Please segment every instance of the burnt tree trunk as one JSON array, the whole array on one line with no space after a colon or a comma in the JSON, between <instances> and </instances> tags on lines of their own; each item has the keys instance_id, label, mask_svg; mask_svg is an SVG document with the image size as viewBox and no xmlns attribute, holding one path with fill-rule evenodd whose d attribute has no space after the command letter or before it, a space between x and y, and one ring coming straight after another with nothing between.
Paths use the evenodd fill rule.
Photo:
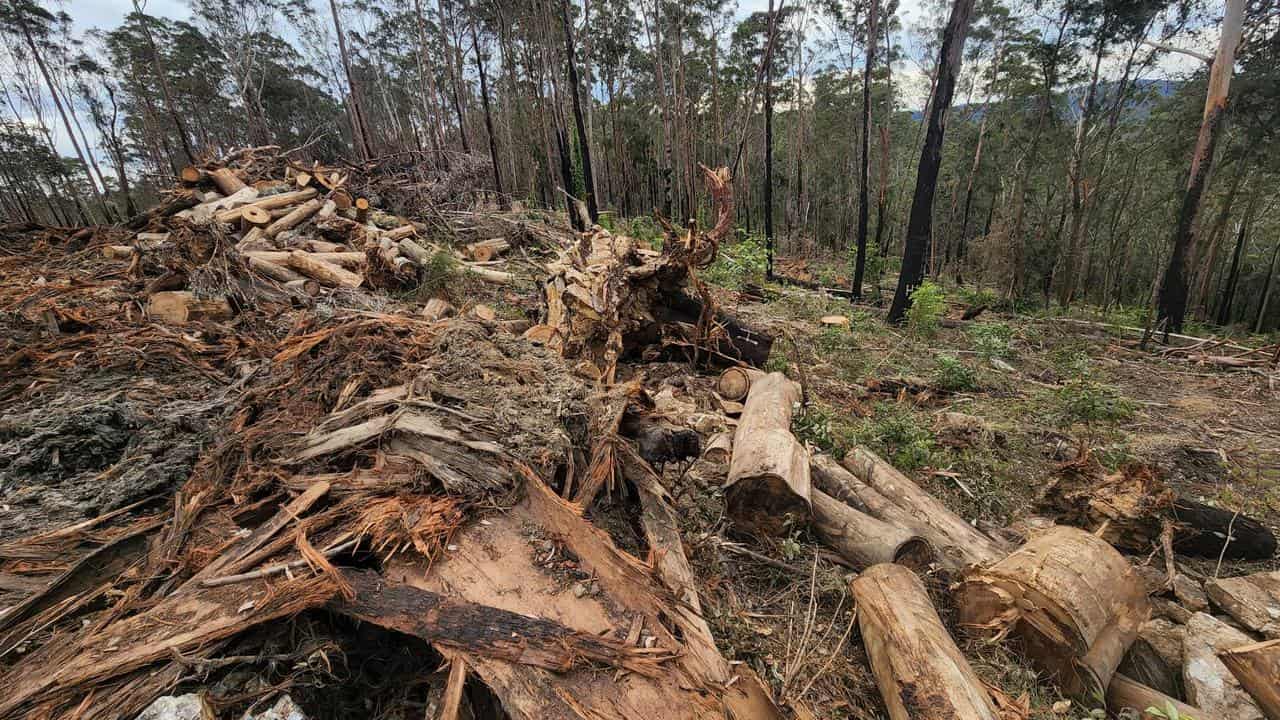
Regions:
<instances>
[{"instance_id":1,"label":"burnt tree trunk","mask_svg":"<svg viewBox=\"0 0 1280 720\"><path fill-rule=\"evenodd\" d=\"M931 236L933 199L942 158L941 152L945 128L946 113L951 102L962 59L962 49L976 0L955 0L949 20L943 35L935 94L929 112L925 139L920 158L915 191L911 208L901 270L894 298L887 318L890 323L901 323L910 304L910 294L923 280L926 249Z\"/></svg>"},{"instance_id":2,"label":"burnt tree trunk","mask_svg":"<svg viewBox=\"0 0 1280 720\"><path fill-rule=\"evenodd\" d=\"M563 0L561 9L565 39L567 68L576 128L581 154L587 206L592 224L599 221L597 201L594 190L595 186L588 137L581 99L579 78L576 65L573 32L568 9L570 0Z\"/></svg>"},{"instance_id":3,"label":"burnt tree trunk","mask_svg":"<svg viewBox=\"0 0 1280 720\"><path fill-rule=\"evenodd\" d=\"M500 199L504 193L496 137L491 112L488 94L487 75L479 46L477 29L473 20L471 31L475 61L479 77L480 93L495 184L496 191L500 198L499 202L505 207L505 200Z\"/></svg>"},{"instance_id":4,"label":"burnt tree trunk","mask_svg":"<svg viewBox=\"0 0 1280 720\"><path fill-rule=\"evenodd\" d=\"M1244 0L1227 0L1219 44L1210 75L1202 122L1192 158L1188 182L1174 232L1172 253L1159 292L1157 307L1157 323L1163 320L1166 333L1182 331L1187 307L1188 292L1187 259L1195 244L1195 225L1211 167L1214 153L1225 113L1236 48L1242 34L1243 24Z\"/></svg>"},{"instance_id":5,"label":"burnt tree trunk","mask_svg":"<svg viewBox=\"0 0 1280 720\"><path fill-rule=\"evenodd\" d=\"M856 256L851 291L851 300L856 301L861 299L867 247L869 216L869 157L871 121L871 87L876 47L877 25L879 8L877 0L871 0L868 11L866 56L864 68L863 83L859 201Z\"/></svg>"},{"instance_id":6,"label":"burnt tree trunk","mask_svg":"<svg viewBox=\"0 0 1280 720\"><path fill-rule=\"evenodd\" d=\"M772 135L773 113L772 75L771 60L767 51L764 60L764 110L765 114L764 181L763 195L766 248L766 277L771 280L774 275L774 259L775 247L773 215L773 139ZM772 42L775 19L773 1L769 0L768 11L768 31L770 42Z\"/></svg>"}]
</instances>

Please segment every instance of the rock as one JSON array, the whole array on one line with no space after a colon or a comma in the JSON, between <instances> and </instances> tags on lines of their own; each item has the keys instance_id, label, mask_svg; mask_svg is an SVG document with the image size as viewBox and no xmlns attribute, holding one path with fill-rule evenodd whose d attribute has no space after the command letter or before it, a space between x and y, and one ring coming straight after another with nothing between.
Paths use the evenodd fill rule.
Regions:
<instances>
[{"instance_id":1,"label":"rock","mask_svg":"<svg viewBox=\"0 0 1280 720\"><path fill-rule=\"evenodd\" d=\"M1183 681L1188 702L1201 709L1205 719L1240 720L1264 720L1262 712L1232 674L1217 656L1218 652L1249 644L1253 641L1247 636L1205 613L1200 612L1193 615L1187 625L1183 646Z\"/></svg>"},{"instance_id":2,"label":"rock","mask_svg":"<svg viewBox=\"0 0 1280 720\"><path fill-rule=\"evenodd\" d=\"M245 713L241 720L307 720L307 716L288 694L281 696L271 708L256 714L249 712Z\"/></svg>"},{"instance_id":3,"label":"rock","mask_svg":"<svg viewBox=\"0 0 1280 720\"><path fill-rule=\"evenodd\" d=\"M1200 612L1207 611L1209 607L1209 599L1200 583L1182 573L1176 573L1173 582L1173 588L1174 596L1183 607L1192 612Z\"/></svg>"},{"instance_id":4,"label":"rock","mask_svg":"<svg viewBox=\"0 0 1280 720\"><path fill-rule=\"evenodd\" d=\"M1144 623L1118 670L1137 681L1173 697L1182 697L1181 674L1185 627L1162 618L1155 618Z\"/></svg>"},{"instance_id":5,"label":"rock","mask_svg":"<svg viewBox=\"0 0 1280 720\"><path fill-rule=\"evenodd\" d=\"M136 720L203 720L207 717L214 717L213 712L202 696L193 693L176 696L163 696L156 699L137 716Z\"/></svg>"},{"instance_id":6,"label":"rock","mask_svg":"<svg viewBox=\"0 0 1280 720\"><path fill-rule=\"evenodd\" d=\"M1237 577L1209 580L1205 587L1209 598L1219 607L1243 626L1270 639L1280 638L1280 570Z\"/></svg>"},{"instance_id":7,"label":"rock","mask_svg":"<svg viewBox=\"0 0 1280 720\"><path fill-rule=\"evenodd\" d=\"M1185 625L1192 618L1192 613L1175 602L1162 598L1150 598L1153 617L1162 617L1175 623Z\"/></svg>"}]
</instances>

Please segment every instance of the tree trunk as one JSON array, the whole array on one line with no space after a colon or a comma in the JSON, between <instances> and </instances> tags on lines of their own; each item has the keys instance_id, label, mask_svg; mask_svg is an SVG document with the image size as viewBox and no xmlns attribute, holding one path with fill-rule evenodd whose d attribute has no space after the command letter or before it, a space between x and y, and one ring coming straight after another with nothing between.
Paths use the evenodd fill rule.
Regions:
<instances>
[{"instance_id":1,"label":"tree trunk","mask_svg":"<svg viewBox=\"0 0 1280 720\"><path fill-rule=\"evenodd\" d=\"M484 63L480 51L475 21L473 18L471 28L475 62L479 76L480 92L495 184L495 188L498 195L500 205L505 207L506 203L500 168L500 163L496 135L492 118L488 94L487 77Z\"/></svg>"},{"instance_id":2,"label":"tree trunk","mask_svg":"<svg viewBox=\"0 0 1280 720\"><path fill-rule=\"evenodd\" d=\"M347 81L353 132L353 140L360 160L368 160L373 155L358 86L353 75L350 63L345 36L342 26L336 0L330 0L330 7L344 72Z\"/></svg>"},{"instance_id":3,"label":"tree trunk","mask_svg":"<svg viewBox=\"0 0 1280 720\"><path fill-rule=\"evenodd\" d=\"M861 144L859 201L855 264L851 289L851 302L862 299L862 292L868 236L869 214L869 180L871 116L871 89L876 48L877 28L879 9L877 0L870 0L866 31L867 43L863 79L862 115L861 120Z\"/></svg>"},{"instance_id":4,"label":"tree trunk","mask_svg":"<svg viewBox=\"0 0 1280 720\"><path fill-rule=\"evenodd\" d=\"M1235 247L1227 276L1223 284L1222 295L1216 317L1216 325L1223 326L1230 324L1232 306L1239 277L1241 260L1246 248L1257 195L1251 199L1250 208L1238 227Z\"/></svg>"},{"instance_id":5,"label":"tree trunk","mask_svg":"<svg viewBox=\"0 0 1280 720\"><path fill-rule=\"evenodd\" d=\"M1272 254L1264 283L1263 291L1253 327L1253 332L1259 335L1262 331L1263 325L1266 318L1266 313L1273 287L1273 279L1275 274L1278 256L1280 258L1280 242L1278 242L1275 247Z\"/></svg>"},{"instance_id":6,"label":"tree trunk","mask_svg":"<svg viewBox=\"0 0 1280 720\"><path fill-rule=\"evenodd\" d=\"M919 163L916 186L911 209L900 275L894 299L886 320L896 324L902 321L910 304L910 293L923 281L925 254L931 236L933 199L942 158L941 152L944 135L946 114L951 102L962 59L962 50L976 0L955 0L947 27L944 32L939 62L937 86L928 117L928 127Z\"/></svg>"},{"instance_id":7,"label":"tree trunk","mask_svg":"<svg viewBox=\"0 0 1280 720\"><path fill-rule=\"evenodd\" d=\"M1068 235L1066 252L1060 255L1059 264L1057 300L1060 306L1066 307L1070 304L1076 283L1076 276L1086 224L1085 219L1091 192L1088 186L1085 167L1086 153L1086 144L1097 104L1096 100L1101 66L1104 53L1104 40L1099 36L1095 49L1095 60L1081 115L1077 122L1068 174L1070 185L1070 230Z\"/></svg>"},{"instance_id":8,"label":"tree trunk","mask_svg":"<svg viewBox=\"0 0 1280 720\"><path fill-rule=\"evenodd\" d=\"M764 216L766 247L766 279L774 278L774 255L775 251L773 205L773 115L772 70L768 49L764 59L764 111L765 115L763 208ZM773 0L768 0L768 42L771 46L776 21Z\"/></svg>"},{"instance_id":9,"label":"tree trunk","mask_svg":"<svg viewBox=\"0 0 1280 720\"><path fill-rule=\"evenodd\" d=\"M1280 640L1271 640L1226 650L1218 655L1221 660L1264 712L1268 720L1280 720L1280 647Z\"/></svg>"},{"instance_id":10,"label":"tree trunk","mask_svg":"<svg viewBox=\"0 0 1280 720\"><path fill-rule=\"evenodd\" d=\"M858 609L858 622L872 669L891 720L996 720L999 716L985 687L944 627L922 582L909 568L893 564L879 564L866 570L849 584Z\"/></svg>"},{"instance_id":11,"label":"tree trunk","mask_svg":"<svg viewBox=\"0 0 1280 720\"><path fill-rule=\"evenodd\" d=\"M782 374L775 372L753 381L734 439L732 458L725 487L727 512L745 531L766 535L778 535L783 528L788 515L801 519L809 517L811 485L808 453L791 432L792 408L802 399L799 385Z\"/></svg>"},{"instance_id":12,"label":"tree trunk","mask_svg":"<svg viewBox=\"0 0 1280 720\"><path fill-rule=\"evenodd\" d=\"M1159 293L1156 319L1164 323L1165 332L1182 332L1188 296L1187 259L1195 245L1195 225L1225 113L1236 48L1242 33L1245 0L1227 0L1217 52L1210 74L1202 122L1192 158L1188 182L1173 236L1172 251Z\"/></svg>"},{"instance_id":13,"label":"tree trunk","mask_svg":"<svg viewBox=\"0 0 1280 720\"><path fill-rule=\"evenodd\" d=\"M842 557L857 567L864 568L883 563L897 563L916 570L926 570L935 560L935 554L927 540L909 531L890 524L860 511L814 488L811 492L813 525L821 539Z\"/></svg>"},{"instance_id":14,"label":"tree trunk","mask_svg":"<svg viewBox=\"0 0 1280 720\"><path fill-rule=\"evenodd\" d=\"M587 207L592 224L599 222L599 216L590 151L590 139L587 133L581 98L580 85L575 55L573 31L569 16L569 0L562 0L561 10L565 39L566 61L579 148L581 155Z\"/></svg>"}]
</instances>

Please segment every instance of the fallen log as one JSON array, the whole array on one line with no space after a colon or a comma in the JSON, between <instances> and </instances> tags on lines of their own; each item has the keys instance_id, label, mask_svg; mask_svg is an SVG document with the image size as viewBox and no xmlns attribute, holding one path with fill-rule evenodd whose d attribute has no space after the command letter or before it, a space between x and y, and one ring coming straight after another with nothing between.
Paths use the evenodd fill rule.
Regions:
<instances>
[{"instance_id":1,"label":"fallen log","mask_svg":"<svg viewBox=\"0 0 1280 720\"><path fill-rule=\"evenodd\" d=\"M363 282L363 277L340 266L314 257L311 253L296 250L289 253L288 264L292 269L325 285L353 288L359 287Z\"/></svg>"},{"instance_id":2,"label":"fallen log","mask_svg":"<svg viewBox=\"0 0 1280 720\"><path fill-rule=\"evenodd\" d=\"M955 591L960 625L979 635L997 638L1016 632L1023 641L1031 660L1070 696L1085 701L1101 697L1150 610L1143 585L1131 564L1110 545L1090 533L1066 526L1056 526L1031 538L1025 545L991 566L970 571Z\"/></svg>"},{"instance_id":3,"label":"fallen log","mask_svg":"<svg viewBox=\"0 0 1280 720\"><path fill-rule=\"evenodd\" d=\"M256 257L252 254L246 252L246 264L250 269L274 280L284 283L305 280L301 275L285 266Z\"/></svg>"},{"instance_id":4,"label":"fallen log","mask_svg":"<svg viewBox=\"0 0 1280 720\"><path fill-rule=\"evenodd\" d=\"M1268 640L1223 651L1218 654L1219 658L1262 710L1268 720L1280 720L1280 640Z\"/></svg>"},{"instance_id":5,"label":"fallen log","mask_svg":"<svg viewBox=\"0 0 1280 720\"><path fill-rule=\"evenodd\" d=\"M503 238L494 238L469 244L465 248L464 254L471 260L479 262L489 261L511 248L510 243Z\"/></svg>"},{"instance_id":6,"label":"fallen log","mask_svg":"<svg viewBox=\"0 0 1280 720\"><path fill-rule=\"evenodd\" d=\"M323 201L318 198L312 198L297 207L281 218L273 222L263 230L263 236L269 239L273 239L282 232L296 227L318 212L323 205Z\"/></svg>"},{"instance_id":7,"label":"fallen log","mask_svg":"<svg viewBox=\"0 0 1280 720\"><path fill-rule=\"evenodd\" d=\"M781 373L766 374L753 385L734 437L732 458L725 487L726 511L740 528L748 532L772 535L781 532L788 515L797 520L807 519L810 513L811 482L808 453L790 431L793 408L801 399L800 386Z\"/></svg>"},{"instance_id":8,"label":"fallen log","mask_svg":"<svg viewBox=\"0 0 1280 720\"><path fill-rule=\"evenodd\" d=\"M315 197L319 193L313 188L280 193L263 197L245 205L220 211L214 214L213 219L220 223L238 223L245 208L254 207L269 211L278 208L286 207L306 201Z\"/></svg>"},{"instance_id":9,"label":"fallen log","mask_svg":"<svg viewBox=\"0 0 1280 720\"><path fill-rule=\"evenodd\" d=\"M1141 720L1167 720L1173 716L1168 711L1168 707L1177 712L1179 717L1196 720L1211 720L1197 708L1136 681L1122 674L1116 673L1108 686L1105 698L1106 706L1118 716L1121 710L1128 708L1140 714ZM1156 709L1160 714L1147 713L1148 709Z\"/></svg>"},{"instance_id":10,"label":"fallen log","mask_svg":"<svg viewBox=\"0 0 1280 720\"><path fill-rule=\"evenodd\" d=\"M859 626L876 681L892 720L996 720L1000 717L982 683L945 629L921 581L911 570L896 564L881 564L870 567L849 583L856 602Z\"/></svg>"},{"instance_id":11,"label":"fallen log","mask_svg":"<svg viewBox=\"0 0 1280 720\"><path fill-rule=\"evenodd\" d=\"M512 273L492 270L487 268L462 263L461 268L464 274L468 274L478 278L486 282L494 284L513 284L515 277Z\"/></svg>"},{"instance_id":12,"label":"fallen log","mask_svg":"<svg viewBox=\"0 0 1280 720\"><path fill-rule=\"evenodd\" d=\"M127 229L138 230L146 226L154 219L170 216L193 207L201 202L199 194L192 190L186 189L174 192L165 201L154 207L131 218L126 225Z\"/></svg>"},{"instance_id":13,"label":"fallen log","mask_svg":"<svg viewBox=\"0 0 1280 720\"><path fill-rule=\"evenodd\" d=\"M753 381L764 375L763 371L754 368L733 366L724 370L718 378L716 389L720 396L727 400L740 402L746 398Z\"/></svg>"},{"instance_id":14,"label":"fallen log","mask_svg":"<svg viewBox=\"0 0 1280 720\"><path fill-rule=\"evenodd\" d=\"M814 488L811 492L813 524L820 538L844 558L857 567L863 568L882 563L897 563L916 570L925 569L936 560L933 549L923 538L867 515Z\"/></svg>"},{"instance_id":15,"label":"fallen log","mask_svg":"<svg viewBox=\"0 0 1280 720\"><path fill-rule=\"evenodd\" d=\"M1212 579L1206 582L1205 589L1212 602L1245 627L1269 639L1280 639L1280 570L1237 577Z\"/></svg>"},{"instance_id":16,"label":"fallen log","mask_svg":"<svg viewBox=\"0 0 1280 720\"><path fill-rule=\"evenodd\" d=\"M229 197L246 188L247 186L236 174L232 169L223 167L208 172L209 178L222 194Z\"/></svg>"},{"instance_id":17,"label":"fallen log","mask_svg":"<svg viewBox=\"0 0 1280 720\"><path fill-rule=\"evenodd\" d=\"M368 261L367 254L360 252L345 252L305 252L308 257L320 261L350 268L357 268L365 266ZM247 251L243 253L245 256L278 264L287 263L291 255L296 252L304 252L297 250L290 251Z\"/></svg>"},{"instance_id":18,"label":"fallen log","mask_svg":"<svg viewBox=\"0 0 1280 720\"><path fill-rule=\"evenodd\" d=\"M187 291L163 291L152 294L148 300L147 311L148 317L155 321L173 324L201 321L220 321L228 319L233 315L232 309L226 297L221 297L209 299L197 298L194 293Z\"/></svg>"},{"instance_id":19,"label":"fallen log","mask_svg":"<svg viewBox=\"0 0 1280 720\"><path fill-rule=\"evenodd\" d=\"M1173 518L1177 525L1173 546L1177 552L1197 557L1219 558L1237 560L1268 560L1277 553L1277 540L1269 528L1255 519L1236 512L1214 507L1185 498L1179 497L1174 502L1172 512Z\"/></svg>"},{"instance_id":20,"label":"fallen log","mask_svg":"<svg viewBox=\"0 0 1280 720\"><path fill-rule=\"evenodd\" d=\"M271 213L267 210L260 207L255 207L251 206L242 209L240 218L241 230L246 232L253 228L266 228L271 222Z\"/></svg>"},{"instance_id":21,"label":"fallen log","mask_svg":"<svg viewBox=\"0 0 1280 720\"><path fill-rule=\"evenodd\" d=\"M867 449L856 447L846 454L842 464L857 478L901 509L910 520L912 529L931 542L942 556L954 558L950 563L954 568L957 559L961 564L987 564L995 562L1004 557L1005 553L996 543L953 512L891 465Z\"/></svg>"}]
</instances>

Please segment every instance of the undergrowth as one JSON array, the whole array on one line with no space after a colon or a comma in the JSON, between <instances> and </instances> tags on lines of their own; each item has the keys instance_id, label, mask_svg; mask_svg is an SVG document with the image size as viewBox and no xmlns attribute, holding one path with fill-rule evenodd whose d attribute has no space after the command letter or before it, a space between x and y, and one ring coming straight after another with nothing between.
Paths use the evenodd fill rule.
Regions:
<instances>
[{"instance_id":1,"label":"undergrowth","mask_svg":"<svg viewBox=\"0 0 1280 720\"><path fill-rule=\"evenodd\" d=\"M758 238L746 237L736 242L721 244L717 258L703 273L701 277L711 283L729 289L741 289L749 284L760 284L764 282L767 265L767 255L765 246Z\"/></svg>"},{"instance_id":2,"label":"undergrowth","mask_svg":"<svg viewBox=\"0 0 1280 720\"><path fill-rule=\"evenodd\" d=\"M941 326L942 318L946 308L944 290L932 281L926 280L911 293L911 305L907 311L907 326L916 334L923 337L933 336Z\"/></svg>"}]
</instances>

